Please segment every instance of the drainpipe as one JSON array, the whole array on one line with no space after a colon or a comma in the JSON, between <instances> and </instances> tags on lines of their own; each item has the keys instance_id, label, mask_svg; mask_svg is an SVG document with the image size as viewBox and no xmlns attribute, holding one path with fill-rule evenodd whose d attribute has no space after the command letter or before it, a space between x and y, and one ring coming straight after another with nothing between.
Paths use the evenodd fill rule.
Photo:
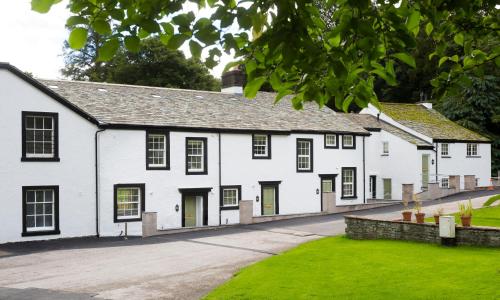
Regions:
<instances>
[{"instance_id":1,"label":"drainpipe","mask_svg":"<svg viewBox=\"0 0 500 300\"><path fill-rule=\"evenodd\" d=\"M100 236L99 225L99 177L98 156L98 133L105 131L105 129L100 129L95 132L95 186L96 212L96 220L95 218L96 226L96 236L98 237Z\"/></svg>"},{"instance_id":2,"label":"drainpipe","mask_svg":"<svg viewBox=\"0 0 500 300\"><path fill-rule=\"evenodd\" d=\"M221 208L220 199L222 191L221 190L221 148L221 134L219 130L218 135L218 165L219 169L218 176L219 197L219 225L220 227L222 223Z\"/></svg>"},{"instance_id":3,"label":"drainpipe","mask_svg":"<svg viewBox=\"0 0 500 300\"><path fill-rule=\"evenodd\" d=\"M365 136L363 136L363 203L366 203L366 182L365 165Z\"/></svg>"},{"instance_id":4,"label":"drainpipe","mask_svg":"<svg viewBox=\"0 0 500 300\"><path fill-rule=\"evenodd\" d=\"M438 143L435 143L434 151L435 153L435 179L437 183L438 181Z\"/></svg>"}]
</instances>

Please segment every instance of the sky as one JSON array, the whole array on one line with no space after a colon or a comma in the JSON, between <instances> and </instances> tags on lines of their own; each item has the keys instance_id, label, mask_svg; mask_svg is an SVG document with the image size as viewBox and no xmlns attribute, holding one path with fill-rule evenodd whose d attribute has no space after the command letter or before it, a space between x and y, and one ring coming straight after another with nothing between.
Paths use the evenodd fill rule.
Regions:
<instances>
[{"instance_id":1,"label":"sky","mask_svg":"<svg viewBox=\"0 0 500 300\"><path fill-rule=\"evenodd\" d=\"M64 66L64 61L62 55L63 43L69 34L65 27L66 19L70 16L70 12L66 8L67 0L56 5L46 14L40 14L31 10L31 0L0 0L0 62L7 62L26 72L31 72L35 77L47 79L61 79L60 69ZM231 61L231 57L225 54L221 59L221 63L210 72L219 79L225 64ZM186 56L191 57L186 43L181 49L185 52ZM208 12L197 12L197 16L208 15ZM194 6L189 9L195 9Z\"/></svg>"}]
</instances>

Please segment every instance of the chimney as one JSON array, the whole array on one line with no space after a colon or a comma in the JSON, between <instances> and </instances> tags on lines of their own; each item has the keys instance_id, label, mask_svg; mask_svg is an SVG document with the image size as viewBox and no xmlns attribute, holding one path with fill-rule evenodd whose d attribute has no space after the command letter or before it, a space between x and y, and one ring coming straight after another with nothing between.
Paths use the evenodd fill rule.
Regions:
<instances>
[{"instance_id":1,"label":"chimney","mask_svg":"<svg viewBox=\"0 0 500 300\"><path fill-rule=\"evenodd\" d=\"M222 87L221 92L231 94L239 94L239 95L243 94L243 89L246 79L244 71L237 67L237 68L229 71L222 74Z\"/></svg>"}]
</instances>

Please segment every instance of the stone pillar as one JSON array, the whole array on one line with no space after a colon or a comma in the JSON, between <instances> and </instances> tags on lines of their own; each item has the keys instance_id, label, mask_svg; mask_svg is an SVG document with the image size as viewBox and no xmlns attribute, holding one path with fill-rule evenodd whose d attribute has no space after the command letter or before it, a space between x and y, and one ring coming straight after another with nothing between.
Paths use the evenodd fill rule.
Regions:
<instances>
[{"instance_id":1,"label":"stone pillar","mask_svg":"<svg viewBox=\"0 0 500 300\"><path fill-rule=\"evenodd\" d=\"M474 190L476 189L475 176L476 175L464 175L464 189L467 190Z\"/></svg>"},{"instance_id":2,"label":"stone pillar","mask_svg":"<svg viewBox=\"0 0 500 300\"><path fill-rule=\"evenodd\" d=\"M456 192L460 191L460 176L458 175L450 175L449 178L449 187L450 189L454 189Z\"/></svg>"},{"instance_id":3,"label":"stone pillar","mask_svg":"<svg viewBox=\"0 0 500 300\"><path fill-rule=\"evenodd\" d=\"M402 197L403 203L410 203L413 199L414 189L414 185L412 184L402 184Z\"/></svg>"},{"instance_id":4,"label":"stone pillar","mask_svg":"<svg viewBox=\"0 0 500 300\"><path fill-rule=\"evenodd\" d=\"M428 183L428 191L429 199L432 200L437 199L442 197L442 192L438 182L432 182Z\"/></svg>"},{"instance_id":5,"label":"stone pillar","mask_svg":"<svg viewBox=\"0 0 500 300\"><path fill-rule=\"evenodd\" d=\"M157 232L157 213L155 212L143 212L142 215L142 237L147 237L155 235Z\"/></svg>"},{"instance_id":6,"label":"stone pillar","mask_svg":"<svg viewBox=\"0 0 500 300\"><path fill-rule=\"evenodd\" d=\"M240 200L239 205L239 218L240 224L252 224L253 222L253 200Z\"/></svg>"},{"instance_id":7,"label":"stone pillar","mask_svg":"<svg viewBox=\"0 0 500 300\"><path fill-rule=\"evenodd\" d=\"M335 212L336 202L336 193L334 192L330 192L332 193L323 193L323 211L329 213L333 213Z\"/></svg>"}]
</instances>

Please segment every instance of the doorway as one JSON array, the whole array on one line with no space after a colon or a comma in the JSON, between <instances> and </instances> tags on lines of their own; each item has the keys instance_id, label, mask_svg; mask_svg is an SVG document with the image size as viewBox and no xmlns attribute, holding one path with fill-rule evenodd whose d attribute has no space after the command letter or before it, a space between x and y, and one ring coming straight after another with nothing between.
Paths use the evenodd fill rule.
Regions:
<instances>
[{"instance_id":1,"label":"doorway","mask_svg":"<svg viewBox=\"0 0 500 300\"><path fill-rule=\"evenodd\" d=\"M270 181L268 182L259 182L261 185L261 215L279 215L279 187L280 181Z\"/></svg>"},{"instance_id":2,"label":"doorway","mask_svg":"<svg viewBox=\"0 0 500 300\"><path fill-rule=\"evenodd\" d=\"M392 200L392 179L390 178L383 178L383 185L384 199L387 200Z\"/></svg>"},{"instance_id":3,"label":"doorway","mask_svg":"<svg viewBox=\"0 0 500 300\"><path fill-rule=\"evenodd\" d=\"M182 220L182 227L199 227L208 225L208 189L180 189L182 196L182 212L181 216Z\"/></svg>"},{"instance_id":4,"label":"doorway","mask_svg":"<svg viewBox=\"0 0 500 300\"><path fill-rule=\"evenodd\" d=\"M335 199L332 198L335 191L336 190L335 185L335 179L337 175L338 174L319 174L321 191L320 190L321 196L320 198L321 202L321 211L328 211L328 207L330 206L331 201L331 205L335 205Z\"/></svg>"},{"instance_id":5,"label":"doorway","mask_svg":"<svg viewBox=\"0 0 500 300\"><path fill-rule=\"evenodd\" d=\"M377 198L376 185L376 176L374 175L370 175L369 180L369 188L370 196L372 199L376 199Z\"/></svg>"},{"instance_id":6,"label":"doorway","mask_svg":"<svg viewBox=\"0 0 500 300\"><path fill-rule=\"evenodd\" d=\"M427 190L429 181L429 159L430 155L428 154L422 154L422 188L425 190Z\"/></svg>"}]
</instances>

